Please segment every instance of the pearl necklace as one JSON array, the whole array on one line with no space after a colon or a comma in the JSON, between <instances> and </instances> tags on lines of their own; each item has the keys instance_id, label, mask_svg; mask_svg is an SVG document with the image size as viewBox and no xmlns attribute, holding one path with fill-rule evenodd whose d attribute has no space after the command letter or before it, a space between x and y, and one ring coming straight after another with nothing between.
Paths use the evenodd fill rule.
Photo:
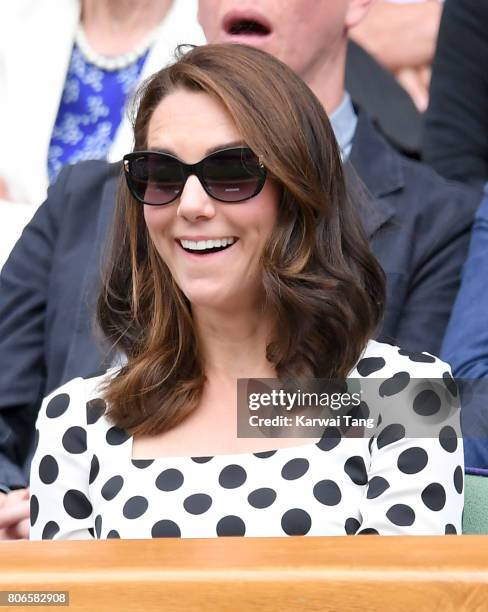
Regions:
<instances>
[{"instance_id":1,"label":"pearl necklace","mask_svg":"<svg viewBox=\"0 0 488 612\"><path fill-rule=\"evenodd\" d=\"M100 54L92 49L87 40L83 27L80 22L76 34L75 41L81 53L88 62L103 70L112 71L123 69L131 65L144 55L154 42L159 34L159 28L157 28L131 51L117 56L107 56Z\"/></svg>"}]
</instances>

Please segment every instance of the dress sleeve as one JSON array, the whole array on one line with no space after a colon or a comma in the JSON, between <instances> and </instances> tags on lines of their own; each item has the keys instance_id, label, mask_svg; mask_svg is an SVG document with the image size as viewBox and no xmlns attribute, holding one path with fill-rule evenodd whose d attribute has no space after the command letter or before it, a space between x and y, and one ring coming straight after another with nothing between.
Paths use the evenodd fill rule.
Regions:
<instances>
[{"instance_id":1,"label":"dress sleeve","mask_svg":"<svg viewBox=\"0 0 488 612\"><path fill-rule=\"evenodd\" d=\"M368 474L368 485L360 506L362 521L358 534L377 533L383 535L428 535L461 534L462 528L464 469L463 445L460 430L460 408L457 388L446 364L426 354L416 354L413 359L432 359L431 367L425 368L427 378L420 378L421 367L409 373L405 365L391 377L379 382L380 423L370 444L371 453Z\"/></svg>"},{"instance_id":2,"label":"dress sleeve","mask_svg":"<svg viewBox=\"0 0 488 612\"><path fill-rule=\"evenodd\" d=\"M31 525L30 540L50 539L93 539L92 505L89 498L89 477L92 458L88 449L85 392L86 381L82 379L75 379L56 390L44 400L37 420L36 433L36 447L31 466L30 492Z\"/></svg>"}]
</instances>

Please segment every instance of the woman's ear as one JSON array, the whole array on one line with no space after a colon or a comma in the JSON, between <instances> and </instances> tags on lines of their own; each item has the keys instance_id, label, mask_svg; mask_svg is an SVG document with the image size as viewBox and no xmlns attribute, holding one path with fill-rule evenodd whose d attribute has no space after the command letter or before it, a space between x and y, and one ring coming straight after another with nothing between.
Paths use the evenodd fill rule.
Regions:
<instances>
[{"instance_id":1,"label":"woman's ear","mask_svg":"<svg viewBox=\"0 0 488 612\"><path fill-rule=\"evenodd\" d=\"M345 26L347 30L348 30L354 27L360 23L367 14L371 5L376 1L374 0L349 0L347 12L346 11Z\"/></svg>"}]
</instances>

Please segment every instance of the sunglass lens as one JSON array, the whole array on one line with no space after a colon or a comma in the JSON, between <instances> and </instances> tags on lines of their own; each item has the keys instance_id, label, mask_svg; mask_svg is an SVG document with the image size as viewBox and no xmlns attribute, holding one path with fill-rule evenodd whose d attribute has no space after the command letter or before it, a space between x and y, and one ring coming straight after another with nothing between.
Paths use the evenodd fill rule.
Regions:
<instances>
[{"instance_id":1,"label":"sunglass lens","mask_svg":"<svg viewBox=\"0 0 488 612\"><path fill-rule=\"evenodd\" d=\"M149 205L162 205L171 202L177 197L181 190L184 181L178 160L171 157L158 154L142 154L141 156L133 158L130 162L129 167L129 185L135 196L140 200Z\"/></svg>"},{"instance_id":2,"label":"sunglass lens","mask_svg":"<svg viewBox=\"0 0 488 612\"><path fill-rule=\"evenodd\" d=\"M263 182L263 171L256 156L252 151L244 149L236 149L216 153L207 158L202 172L207 190L216 199L227 202L239 202L250 198L257 194Z\"/></svg>"}]
</instances>

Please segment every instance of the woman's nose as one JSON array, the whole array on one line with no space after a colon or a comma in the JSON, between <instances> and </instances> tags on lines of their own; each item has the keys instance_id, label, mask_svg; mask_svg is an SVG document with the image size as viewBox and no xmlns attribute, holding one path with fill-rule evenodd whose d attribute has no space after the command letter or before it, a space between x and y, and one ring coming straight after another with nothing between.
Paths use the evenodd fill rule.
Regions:
<instances>
[{"instance_id":1,"label":"woman's nose","mask_svg":"<svg viewBox=\"0 0 488 612\"><path fill-rule=\"evenodd\" d=\"M206 193L197 177L192 174L187 180L179 199L177 215L185 218L190 221L194 221L201 219L212 218L215 214L215 201Z\"/></svg>"}]
</instances>

